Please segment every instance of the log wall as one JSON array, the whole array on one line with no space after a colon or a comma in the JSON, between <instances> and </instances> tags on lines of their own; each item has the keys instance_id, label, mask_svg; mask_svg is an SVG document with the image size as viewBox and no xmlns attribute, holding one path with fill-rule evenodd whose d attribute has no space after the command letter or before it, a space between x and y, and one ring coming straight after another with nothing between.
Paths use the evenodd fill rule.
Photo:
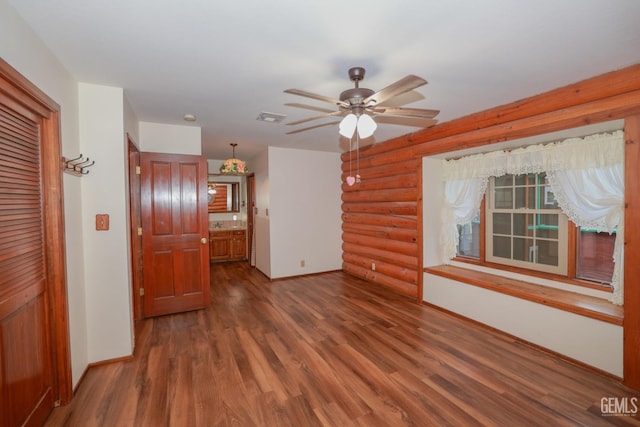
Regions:
<instances>
[{"instance_id":1,"label":"log wall","mask_svg":"<svg viewBox=\"0 0 640 427\"><path fill-rule=\"evenodd\" d=\"M611 72L538 95L464 117L381 143L360 149L359 157L361 182L350 187L343 183L342 190L343 228L343 270L377 285L387 286L422 301L422 240L432 236L422 236L422 202L422 186L431 184L420 182L422 157L522 138L621 118L634 124L626 129L626 141L640 141L640 129L637 125L637 117L640 113L640 64ZM625 301L632 296L636 314L640 299L640 282L636 265L630 261L640 259L640 228L629 223L625 239L625 280ZM625 366L640 366L640 316L635 315L632 321L625 321L625 346L632 346L627 342L635 342L635 347L625 347ZM638 181L637 150L627 159L627 175L634 173L627 181ZM349 152L342 155L343 182L349 172ZM633 194L627 193L626 199L635 202L640 199L637 185L633 185ZM630 381L640 384L640 371L636 367ZM639 214L635 212L626 213L626 218L638 218Z\"/></svg>"}]
</instances>

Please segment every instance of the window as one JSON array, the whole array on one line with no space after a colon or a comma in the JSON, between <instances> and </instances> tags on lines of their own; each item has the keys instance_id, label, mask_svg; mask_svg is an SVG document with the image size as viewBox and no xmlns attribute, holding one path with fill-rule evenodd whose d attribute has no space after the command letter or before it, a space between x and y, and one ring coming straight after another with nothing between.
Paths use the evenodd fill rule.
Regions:
<instances>
[{"instance_id":1,"label":"window","mask_svg":"<svg viewBox=\"0 0 640 427\"><path fill-rule=\"evenodd\" d=\"M439 246L439 254L446 265L453 257L476 257L476 263L493 267L502 264L511 268L526 268L530 275L543 274L562 275L572 281L586 279L601 283L608 282L613 292L610 301L621 305L623 299L622 262L613 263L614 254L619 262L622 258L624 238L622 228L615 228L623 223L624 205L624 133L620 130L524 147L508 151L497 151L472 155L442 161L441 177L444 183ZM479 223L473 220L480 205Z\"/></svg>"},{"instance_id":2,"label":"window","mask_svg":"<svg viewBox=\"0 0 640 427\"><path fill-rule=\"evenodd\" d=\"M559 274L567 274L567 219L553 198L544 173L538 174L507 175L490 179L488 196L486 200L486 257L487 261Z\"/></svg>"},{"instance_id":3,"label":"window","mask_svg":"<svg viewBox=\"0 0 640 427\"><path fill-rule=\"evenodd\" d=\"M578 226L573 239L569 227L575 227L560 209L548 182L546 174L542 172L516 175L509 174L490 178L483 206L484 216L479 209L469 223L458 226L459 237L457 256L471 258L492 263L561 275L603 283L610 283L613 273L613 253L615 236ZM571 263L575 263L575 268L570 268Z\"/></svg>"}]
</instances>

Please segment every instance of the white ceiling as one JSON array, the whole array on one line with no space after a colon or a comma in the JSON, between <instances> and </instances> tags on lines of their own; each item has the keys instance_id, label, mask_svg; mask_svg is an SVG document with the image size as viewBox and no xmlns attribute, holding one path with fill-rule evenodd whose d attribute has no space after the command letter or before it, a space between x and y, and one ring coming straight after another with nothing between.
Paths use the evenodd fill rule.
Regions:
<instances>
[{"instance_id":1,"label":"white ceiling","mask_svg":"<svg viewBox=\"0 0 640 427\"><path fill-rule=\"evenodd\" d=\"M440 123L640 62L640 0L350 0L270 0L212 1L208 0L8 0L79 81L122 87L139 120L175 124L188 124L181 119L186 112L198 116L194 125L202 127L203 155L219 160L231 154L230 142L238 143L237 157L250 158L269 145L327 151L343 151L349 142L340 139L335 125L290 135L284 133L316 122L293 127L283 124L319 113L284 105L296 102L331 109L332 105L284 93L283 89L296 88L336 98L340 92L353 86L346 72L352 66L364 66L368 72L361 86L378 90L411 73L427 79L430 83L396 100L406 106L440 110ZM419 130L415 128L380 124L373 139L380 141ZM287 115L284 123L267 123L255 120L261 111Z\"/></svg>"}]
</instances>

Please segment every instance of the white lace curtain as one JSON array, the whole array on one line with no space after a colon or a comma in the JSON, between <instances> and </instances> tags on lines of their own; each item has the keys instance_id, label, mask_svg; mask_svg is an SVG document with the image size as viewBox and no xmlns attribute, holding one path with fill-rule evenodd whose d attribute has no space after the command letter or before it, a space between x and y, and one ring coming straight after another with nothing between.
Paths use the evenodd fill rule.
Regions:
<instances>
[{"instance_id":1,"label":"white lace curtain","mask_svg":"<svg viewBox=\"0 0 640 427\"><path fill-rule=\"evenodd\" d=\"M440 238L444 263L448 263L455 256L459 237L457 225L469 222L479 207L490 177L497 177L507 174L519 174L547 172L551 188L562 211L578 226L594 228L599 231L616 232L614 251L614 272L612 280L613 294L611 301L616 304L623 304L623 279L622 275L623 245L624 181L624 138L622 130L611 133L596 134L583 138L571 138L564 141L530 146L507 152L499 151L456 159L443 162L444 195L442 217L442 230Z\"/></svg>"}]
</instances>

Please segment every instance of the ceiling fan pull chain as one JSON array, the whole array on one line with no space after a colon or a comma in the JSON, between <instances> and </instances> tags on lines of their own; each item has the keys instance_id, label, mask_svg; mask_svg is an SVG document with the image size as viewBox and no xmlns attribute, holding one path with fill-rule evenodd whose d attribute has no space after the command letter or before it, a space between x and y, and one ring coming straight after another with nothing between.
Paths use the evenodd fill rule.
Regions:
<instances>
[{"instance_id":1,"label":"ceiling fan pull chain","mask_svg":"<svg viewBox=\"0 0 640 427\"><path fill-rule=\"evenodd\" d=\"M357 183L361 182L361 178L359 172L359 135L356 135L356 171L355 182Z\"/></svg>"},{"instance_id":2,"label":"ceiling fan pull chain","mask_svg":"<svg viewBox=\"0 0 640 427\"><path fill-rule=\"evenodd\" d=\"M352 140L350 137L349 142L349 176L352 176Z\"/></svg>"},{"instance_id":3,"label":"ceiling fan pull chain","mask_svg":"<svg viewBox=\"0 0 640 427\"><path fill-rule=\"evenodd\" d=\"M348 186L352 186L356 181L356 179L352 174L352 138L349 138L349 176L347 176L346 181L346 182Z\"/></svg>"}]
</instances>

